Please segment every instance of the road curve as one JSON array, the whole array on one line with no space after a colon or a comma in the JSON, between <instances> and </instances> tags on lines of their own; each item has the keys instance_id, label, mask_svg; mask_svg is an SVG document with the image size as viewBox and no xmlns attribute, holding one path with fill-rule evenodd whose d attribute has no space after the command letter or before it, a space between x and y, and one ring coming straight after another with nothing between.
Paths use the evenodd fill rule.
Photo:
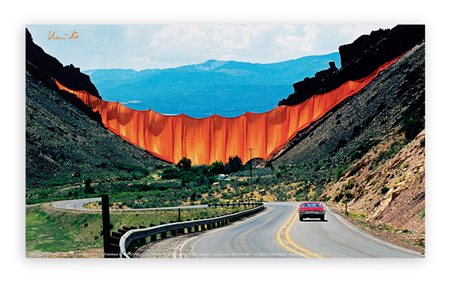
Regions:
<instances>
[{"instance_id":1,"label":"road curve","mask_svg":"<svg viewBox=\"0 0 450 282\"><path fill-rule=\"evenodd\" d=\"M65 200L61 201L53 202L51 204L54 208L66 210L87 211L100 211L100 209L88 209L83 206L87 204L94 202L100 202L102 198L87 198L83 199Z\"/></svg>"},{"instance_id":2,"label":"road curve","mask_svg":"<svg viewBox=\"0 0 450 282\"><path fill-rule=\"evenodd\" d=\"M85 208L84 205L94 202L100 202L102 198L87 198L83 199L66 200L54 202L50 203L54 208L66 210L79 211L93 211L97 212L102 210L101 209L97 209ZM149 208L144 208L134 209L130 208L121 210L110 210L113 211L141 211L164 210L172 210L180 208L185 209L208 208L208 205L191 205L189 206L177 206L171 207Z\"/></svg>"},{"instance_id":3,"label":"road curve","mask_svg":"<svg viewBox=\"0 0 450 282\"><path fill-rule=\"evenodd\" d=\"M352 224L339 215L332 212L327 208L326 221L313 220L300 222L296 211L294 211L292 218L293 223L288 231L291 237L291 241L296 245L304 248L307 252L302 252L310 257L357 258L404 258L423 257L419 253L397 246L377 238L363 231Z\"/></svg>"},{"instance_id":4,"label":"road curve","mask_svg":"<svg viewBox=\"0 0 450 282\"><path fill-rule=\"evenodd\" d=\"M197 236L190 235L172 238L148 245L138 256L143 257L156 257L151 254L165 252L165 257L281 257L326 258L405 258L422 257L420 254L388 243L372 236L362 231L331 211L327 209L326 221L322 222L317 220L299 222L297 212L298 203L266 203L266 210L253 217L233 224L229 226L205 232Z\"/></svg>"}]
</instances>

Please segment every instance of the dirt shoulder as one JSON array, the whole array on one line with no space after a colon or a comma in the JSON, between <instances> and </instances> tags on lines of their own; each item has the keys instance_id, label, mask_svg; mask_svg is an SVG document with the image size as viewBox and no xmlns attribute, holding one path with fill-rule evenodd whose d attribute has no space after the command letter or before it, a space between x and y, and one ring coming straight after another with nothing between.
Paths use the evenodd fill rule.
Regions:
<instances>
[{"instance_id":1,"label":"dirt shoulder","mask_svg":"<svg viewBox=\"0 0 450 282\"><path fill-rule=\"evenodd\" d=\"M346 215L344 210L342 207L335 205L330 205L328 202L327 206L335 213L338 214L356 226L373 236L398 246L418 252L424 255L425 253L425 247L424 242L417 242L417 240L409 234L403 232L390 226L382 224L376 224L366 221L359 219L358 216L350 212Z\"/></svg>"}]
</instances>

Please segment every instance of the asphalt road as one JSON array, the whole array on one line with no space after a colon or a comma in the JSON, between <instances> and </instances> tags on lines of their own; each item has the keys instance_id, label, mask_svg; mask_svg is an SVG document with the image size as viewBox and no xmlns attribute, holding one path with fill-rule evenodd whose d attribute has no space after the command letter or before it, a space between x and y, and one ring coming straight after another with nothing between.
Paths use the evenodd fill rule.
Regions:
<instances>
[{"instance_id":1,"label":"asphalt road","mask_svg":"<svg viewBox=\"0 0 450 282\"><path fill-rule=\"evenodd\" d=\"M85 199L66 200L62 201L52 202L52 206L55 208L67 210L89 211L93 210L91 209L87 209L83 207L86 204L93 202L97 202L101 201L101 198L87 198Z\"/></svg>"},{"instance_id":2,"label":"asphalt road","mask_svg":"<svg viewBox=\"0 0 450 282\"><path fill-rule=\"evenodd\" d=\"M81 211L101 211L101 209L89 209L84 207L86 204L94 202L100 202L102 198L86 198L84 199L79 199L59 201L51 203L54 208L66 210ZM162 210L171 210L180 208L184 209L207 208L207 205L192 205L190 206L182 206L168 207L154 208L126 209L119 211L141 211Z\"/></svg>"},{"instance_id":3,"label":"asphalt road","mask_svg":"<svg viewBox=\"0 0 450 282\"><path fill-rule=\"evenodd\" d=\"M327 209L326 221L322 222L317 220L299 222L297 212L298 203L266 203L266 210L253 217L233 224L229 226L208 231L195 236L189 235L172 238L148 245L141 250L140 257L270 257L341 258L406 258L421 257L421 254L388 243L374 237L360 230L339 216Z\"/></svg>"}]
</instances>

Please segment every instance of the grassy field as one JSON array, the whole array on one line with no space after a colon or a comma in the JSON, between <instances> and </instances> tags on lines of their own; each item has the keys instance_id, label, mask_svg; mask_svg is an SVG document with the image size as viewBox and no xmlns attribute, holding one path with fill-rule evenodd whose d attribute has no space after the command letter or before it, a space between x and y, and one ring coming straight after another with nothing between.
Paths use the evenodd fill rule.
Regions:
<instances>
[{"instance_id":1,"label":"grassy field","mask_svg":"<svg viewBox=\"0 0 450 282\"><path fill-rule=\"evenodd\" d=\"M102 247L103 240L101 234L102 221L100 213L74 212L56 210L51 208L47 205L39 205L26 208L26 252L36 251L45 252L65 252L69 251L90 249ZM114 231L123 226L148 226L151 224L159 224L162 222L176 221L178 216L177 210L171 211L153 211L131 212L115 212L111 213L112 230ZM211 208L182 210L182 220L214 217L242 210L244 208L233 208Z\"/></svg>"}]
</instances>

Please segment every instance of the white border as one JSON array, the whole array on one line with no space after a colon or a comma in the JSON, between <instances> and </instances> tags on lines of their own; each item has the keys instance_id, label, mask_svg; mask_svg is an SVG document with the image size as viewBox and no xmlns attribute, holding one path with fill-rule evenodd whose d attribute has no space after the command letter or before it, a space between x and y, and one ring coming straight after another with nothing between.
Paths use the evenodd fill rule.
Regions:
<instances>
[{"instance_id":1,"label":"white border","mask_svg":"<svg viewBox=\"0 0 450 282\"><path fill-rule=\"evenodd\" d=\"M444 5L445 1L419 1L415 0L401 1L384 0L372 1L310 1L288 0L266 1L223 0L219 1L208 0L122 1L115 3L108 1L23 1L17 0L2 4L1 15L1 78L2 169L2 229L1 236L2 262L1 266L3 277L21 281L78 281L82 280L111 281L124 281L128 279L163 280L204 280L227 281L231 279L256 279L276 281L313 279L317 281L427 281L433 279L444 280L448 275L448 249L449 220L445 216L448 212L450 195L449 174L449 127L448 109L450 93L448 89L449 73L449 63L448 8ZM393 259L365 260L357 259L335 260L253 259L175 260L75 260L25 259L24 204L24 184L25 142L24 117L25 113L24 82L24 28L26 24L75 23L95 24L164 23L286 23L304 23L425 23L427 27L426 54L426 125L427 139L426 144L427 238L427 249L426 258L405 260Z\"/></svg>"}]
</instances>

